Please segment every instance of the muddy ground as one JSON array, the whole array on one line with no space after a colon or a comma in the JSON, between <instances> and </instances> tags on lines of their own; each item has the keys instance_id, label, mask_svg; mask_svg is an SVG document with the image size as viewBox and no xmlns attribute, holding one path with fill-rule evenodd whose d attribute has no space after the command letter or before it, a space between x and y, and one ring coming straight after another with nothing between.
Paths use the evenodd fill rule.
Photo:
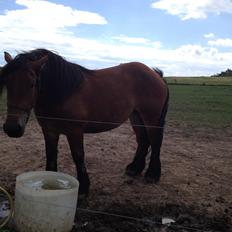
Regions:
<instances>
[{"instance_id":1,"label":"muddy ground","mask_svg":"<svg viewBox=\"0 0 232 232\"><path fill-rule=\"evenodd\" d=\"M124 175L125 167L132 159L136 148L135 137L130 126L126 123L119 128L106 133L91 135L86 135L85 140L86 161L91 180L90 195L87 202L83 202L78 208L76 222L73 231L102 232L130 231L134 232L197 231L232 231L232 153L232 133L231 128L216 129L204 128L193 128L189 125L179 125L173 122L169 122L166 127L161 156L162 168L162 175L160 183L156 185L146 184L141 176L134 178L130 178ZM16 175L26 171L39 170L44 170L45 162L44 142L40 128L35 120L30 120L23 139L9 139L0 129L0 186L4 187L13 194ZM61 137L59 145L59 171L75 176L75 169L65 137ZM162 220L165 216L177 221L170 226L162 225ZM3 118L0 118L1 126Z\"/></svg>"}]
</instances>

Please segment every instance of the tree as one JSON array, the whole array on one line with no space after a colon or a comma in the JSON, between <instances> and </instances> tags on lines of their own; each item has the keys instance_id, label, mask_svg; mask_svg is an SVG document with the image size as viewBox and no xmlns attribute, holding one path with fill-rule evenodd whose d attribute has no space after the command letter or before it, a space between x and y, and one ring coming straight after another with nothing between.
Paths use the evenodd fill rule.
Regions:
<instances>
[{"instance_id":1,"label":"tree","mask_svg":"<svg viewBox=\"0 0 232 232\"><path fill-rule=\"evenodd\" d=\"M230 69L225 70L227 71L221 71L223 72L213 75L211 76L213 77L232 77L232 70Z\"/></svg>"}]
</instances>

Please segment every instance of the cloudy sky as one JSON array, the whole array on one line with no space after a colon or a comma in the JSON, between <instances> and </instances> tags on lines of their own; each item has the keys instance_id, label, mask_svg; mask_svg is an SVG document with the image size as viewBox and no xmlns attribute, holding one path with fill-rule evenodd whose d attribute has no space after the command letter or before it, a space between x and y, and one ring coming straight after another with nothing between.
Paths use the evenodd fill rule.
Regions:
<instances>
[{"instance_id":1,"label":"cloudy sky","mask_svg":"<svg viewBox=\"0 0 232 232\"><path fill-rule=\"evenodd\" d=\"M192 76L199 75L210 75L232 67L232 0L126 0L8 0L0 0L0 65L4 65L3 51L7 51L15 55L19 52L39 48L46 48L57 52L69 60L91 68L99 68L106 67L129 61L139 61L151 66L156 66L164 70L166 75L188 75Z\"/></svg>"}]
</instances>

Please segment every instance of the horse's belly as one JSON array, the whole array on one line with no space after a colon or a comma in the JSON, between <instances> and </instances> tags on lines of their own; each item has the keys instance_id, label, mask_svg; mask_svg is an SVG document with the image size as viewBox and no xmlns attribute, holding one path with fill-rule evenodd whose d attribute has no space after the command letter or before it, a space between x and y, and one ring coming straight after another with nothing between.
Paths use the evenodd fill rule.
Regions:
<instances>
[{"instance_id":1,"label":"horse's belly","mask_svg":"<svg viewBox=\"0 0 232 232\"><path fill-rule=\"evenodd\" d=\"M93 122L87 123L89 124L85 127L84 132L87 133L98 133L108 131L118 127L123 123L106 122L103 122L99 121L97 122Z\"/></svg>"}]
</instances>

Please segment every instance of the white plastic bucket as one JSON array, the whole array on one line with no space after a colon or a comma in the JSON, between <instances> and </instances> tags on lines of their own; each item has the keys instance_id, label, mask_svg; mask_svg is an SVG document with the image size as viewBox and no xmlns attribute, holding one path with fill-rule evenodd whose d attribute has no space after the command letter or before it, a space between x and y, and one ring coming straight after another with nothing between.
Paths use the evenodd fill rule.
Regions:
<instances>
[{"instance_id":1,"label":"white plastic bucket","mask_svg":"<svg viewBox=\"0 0 232 232\"><path fill-rule=\"evenodd\" d=\"M19 232L67 232L71 230L73 226L76 209L78 194L79 182L73 177L59 172L39 171L34 172L27 172L16 177L15 202L15 214L14 219L16 227Z\"/></svg>"}]
</instances>

